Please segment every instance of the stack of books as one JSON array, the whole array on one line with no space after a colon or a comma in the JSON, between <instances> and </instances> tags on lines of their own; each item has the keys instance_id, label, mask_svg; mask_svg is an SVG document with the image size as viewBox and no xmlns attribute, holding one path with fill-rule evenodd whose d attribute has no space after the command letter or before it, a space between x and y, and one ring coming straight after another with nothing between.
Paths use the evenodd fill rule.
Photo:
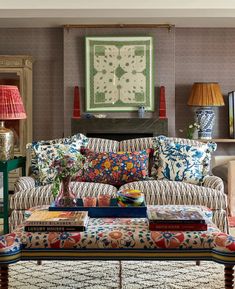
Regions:
<instances>
[{"instance_id":1,"label":"stack of books","mask_svg":"<svg viewBox=\"0 0 235 289\"><path fill-rule=\"evenodd\" d=\"M52 232L81 231L85 231L87 227L89 219L88 215L88 211L49 211L43 210L45 211L34 211L30 217L25 221L24 227L25 231L34 232L49 232L54 231Z\"/></svg>"},{"instance_id":2,"label":"stack of books","mask_svg":"<svg viewBox=\"0 0 235 289\"><path fill-rule=\"evenodd\" d=\"M149 223L149 229L152 231L165 231L169 230L176 231L207 231L207 225L206 221L203 216L199 211L195 209L182 210L171 210L162 208L162 209L157 208L148 210L147 212Z\"/></svg>"}]
</instances>

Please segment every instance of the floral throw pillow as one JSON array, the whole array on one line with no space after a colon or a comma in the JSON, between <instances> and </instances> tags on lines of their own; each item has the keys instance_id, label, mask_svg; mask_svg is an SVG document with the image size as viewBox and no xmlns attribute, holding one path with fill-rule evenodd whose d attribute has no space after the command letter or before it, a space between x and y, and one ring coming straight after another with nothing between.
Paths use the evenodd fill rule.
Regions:
<instances>
[{"instance_id":1,"label":"floral throw pillow","mask_svg":"<svg viewBox=\"0 0 235 289\"><path fill-rule=\"evenodd\" d=\"M77 134L70 137L65 138L46 141L42 141L34 142L26 147L31 149L31 168L32 174L35 179L37 185L44 185L52 183L56 175L56 171L51 167L53 161L57 159L61 158L61 154L68 155L75 158L78 153L79 155L81 147L86 147L88 141L87 137L82 134Z\"/></svg>"},{"instance_id":2,"label":"floral throw pillow","mask_svg":"<svg viewBox=\"0 0 235 289\"><path fill-rule=\"evenodd\" d=\"M149 154L148 150L146 151L130 152L119 152L115 153L111 152L107 152L97 153L87 149L84 152L84 156L86 157L82 180L81 178L77 179L81 181L104 183L113 185L118 187L126 183L140 180L144 180L148 175L148 170Z\"/></svg>"},{"instance_id":3,"label":"floral throw pillow","mask_svg":"<svg viewBox=\"0 0 235 289\"><path fill-rule=\"evenodd\" d=\"M156 138L155 143L155 150L154 154L155 158L156 179L165 179L173 181L182 181L194 184L200 184L203 180L206 175L208 175L210 167L211 152L216 151L216 143L211 143L203 144L200 146L196 146L174 142L163 136Z\"/></svg>"}]
</instances>

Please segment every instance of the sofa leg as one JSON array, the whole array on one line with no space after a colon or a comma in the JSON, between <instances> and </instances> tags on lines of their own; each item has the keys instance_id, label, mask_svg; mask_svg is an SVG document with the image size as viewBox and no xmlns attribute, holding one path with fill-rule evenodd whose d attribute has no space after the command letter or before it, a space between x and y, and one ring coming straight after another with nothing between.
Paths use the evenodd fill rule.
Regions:
<instances>
[{"instance_id":1,"label":"sofa leg","mask_svg":"<svg viewBox=\"0 0 235 289\"><path fill-rule=\"evenodd\" d=\"M196 263L197 266L200 266L201 262L200 260L197 260Z\"/></svg>"},{"instance_id":2,"label":"sofa leg","mask_svg":"<svg viewBox=\"0 0 235 289\"><path fill-rule=\"evenodd\" d=\"M233 277L234 271L233 266L229 265L225 265L224 271L225 281L225 289L233 289L233 288L234 280L233 282L234 277L234 275Z\"/></svg>"},{"instance_id":3,"label":"sofa leg","mask_svg":"<svg viewBox=\"0 0 235 289\"><path fill-rule=\"evenodd\" d=\"M3 289L8 289L8 265L1 265L0 268L0 288Z\"/></svg>"},{"instance_id":4,"label":"sofa leg","mask_svg":"<svg viewBox=\"0 0 235 289\"><path fill-rule=\"evenodd\" d=\"M42 265L42 260L37 260L37 265Z\"/></svg>"}]
</instances>

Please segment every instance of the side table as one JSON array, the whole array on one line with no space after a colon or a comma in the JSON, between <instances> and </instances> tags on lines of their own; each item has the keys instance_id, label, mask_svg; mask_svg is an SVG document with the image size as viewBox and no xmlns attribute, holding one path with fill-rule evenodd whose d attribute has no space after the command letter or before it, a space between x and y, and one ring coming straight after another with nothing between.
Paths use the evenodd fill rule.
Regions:
<instances>
[{"instance_id":1,"label":"side table","mask_svg":"<svg viewBox=\"0 0 235 289\"><path fill-rule=\"evenodd\" d=\"M4 161L0 161L0 172L3 172L3 212L0 212L0 218L3 218L4 222L4 234L7 234L9 231L9 224L8 220L9 214L9 197L8 186L9 188L8 179L8 173L13 170L20 168L22 169L22 176L26 176L26 157L19 156L9 160Z\"/></svg>"}]
</instances>

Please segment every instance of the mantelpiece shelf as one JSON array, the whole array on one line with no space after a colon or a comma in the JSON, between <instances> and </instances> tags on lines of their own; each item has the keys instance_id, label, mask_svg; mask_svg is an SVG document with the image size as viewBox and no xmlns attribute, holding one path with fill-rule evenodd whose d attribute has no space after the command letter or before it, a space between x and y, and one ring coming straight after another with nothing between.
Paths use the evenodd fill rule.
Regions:
<instances>
[{"instance_id":1,"label":"mantelpiece shelf","mask_svg":"<svg viewBox=\"0 0 235 289\"><path fill-rule=\"evenodd\" d=\"M71 124L72 135L79 132L88 136L97 137L101 137L108 138L108 134L111 139L121 140L122 139L127 139L142 136L143 137L152 135L153 136L164 134L167 135L168 129L168 124L167 119L147 118L102 118L84 119L86 118L74 119L72 117Z\"/></svg>"},{"instance_id":2,"label":"mantelpiece shelf","mask_svg":"<svg viewBox=\"0 0 235 289\"><path fill-rule=\"evenodd\" d=\"M225 138L217 138L208 140L197 139L202 142L206 142L211 141L219 143L235 143L235 139Z\"/></svg>"}]
</instances>

